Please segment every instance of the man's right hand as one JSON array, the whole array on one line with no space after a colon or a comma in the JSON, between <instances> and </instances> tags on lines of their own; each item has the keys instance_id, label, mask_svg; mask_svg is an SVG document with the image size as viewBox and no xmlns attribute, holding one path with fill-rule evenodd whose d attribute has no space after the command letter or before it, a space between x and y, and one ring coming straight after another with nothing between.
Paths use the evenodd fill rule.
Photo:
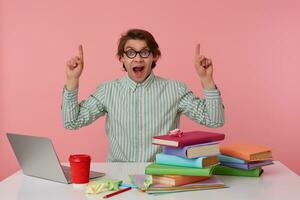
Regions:
<instances>
[{"instance_id":1,"label":"man's right hand","mask_svg":"<svg viewBox=\"0 0 300 200\"><path fill-rule=\"evenodd\" d=\"M74 57L67 61L66 73L67 77L67 81L66 86L69 91L76 89L79 87L79 79L83 70L84 63L83 54L83 49L82 45L79 45L79 56Z\"/></svg>"}]
</instances>

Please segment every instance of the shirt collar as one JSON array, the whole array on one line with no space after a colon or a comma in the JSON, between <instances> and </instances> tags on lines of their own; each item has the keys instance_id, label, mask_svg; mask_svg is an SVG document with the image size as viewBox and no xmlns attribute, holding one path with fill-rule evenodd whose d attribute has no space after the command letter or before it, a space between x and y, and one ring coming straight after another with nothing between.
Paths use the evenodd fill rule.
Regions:
<instances>
[{"instance_id":1,"label":"shirt collar","mask_svg":"<svg viewBox=\"0 0 300 200\"><path fill-rule=\"evenodd\" d=\"M152 71L151 74L147 77L146 81L145 79L142 83L137 83L131 79L129 78L128 74L121 79L121 81L125 86L129 88L133 91L135 91L137 87L142 87L146 88L150 86L153 81L155 77L155 76Z\"/></svg>"}]
</instances>

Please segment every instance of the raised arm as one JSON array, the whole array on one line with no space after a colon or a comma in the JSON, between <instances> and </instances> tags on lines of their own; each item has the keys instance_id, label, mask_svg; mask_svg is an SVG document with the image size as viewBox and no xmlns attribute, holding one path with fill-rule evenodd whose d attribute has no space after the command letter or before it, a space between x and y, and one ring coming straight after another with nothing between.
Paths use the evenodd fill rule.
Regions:
<instances>
[{"instance_id":1,"label":"raised arm","mask_svg":"<svg viewBox=\"0 0 300 200\"><path fill-rule=\"evenodd\" d=\"M106 112L104 104L105 100L104 99L105 95L104 94L105 86L99 86L95 92L86 99L78 103L78 96L79 80L83 70L84 65L83 52L83 48L81 44L79 47L79 55L72 58L67 62L66 71L67 80L63 91L62 106L62 112L63 126L68 129L78 129L82 127L90 124L101 116L105 115Z\"/></svg>"},{"instance_id":2,"label":"raised arm","mask_svg":"<svg viewBox=\"0 0 300 200\"><path fill-rule=\"evenodd\" d=\"M200 124L202 124L208 127L221 127L224 123L224 108L219 90L216 87L215 83L213 79L213 67L212 60L207 58L200 54L200 44L197 44L195 51L195 67L202 84L204 94L205 98L201 99L193 94L184 84L180 89L181 93L181 97L179 105L179 112L185 114L186 116Z\"/></svg>"}]
</instances>

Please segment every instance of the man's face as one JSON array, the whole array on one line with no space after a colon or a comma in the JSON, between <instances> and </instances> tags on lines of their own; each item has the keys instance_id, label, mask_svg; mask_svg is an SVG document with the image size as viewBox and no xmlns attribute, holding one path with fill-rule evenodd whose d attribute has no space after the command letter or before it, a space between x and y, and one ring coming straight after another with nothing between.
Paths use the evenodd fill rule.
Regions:
<instances>
[{"instance_id":1,"label":"man's face","mask_svg":"<svg viewBox=\"0 0 300 200\"><path fill-rule=\"evenodd\" d=\"M151 74L152 70L151 66L152 66L153 61L155 61L158 59L153 57L152 53L148 54L150 50L147 46L146 41L142 40L137 40L131 39L126 42L126 43L124 47L124 52L128 52L126 53L128 54L124 53L121 59L127 71L129 78L138 83L141 83ZM140 52L141 53L136 53L136 52Z\"/></svg>"}]
</instances>

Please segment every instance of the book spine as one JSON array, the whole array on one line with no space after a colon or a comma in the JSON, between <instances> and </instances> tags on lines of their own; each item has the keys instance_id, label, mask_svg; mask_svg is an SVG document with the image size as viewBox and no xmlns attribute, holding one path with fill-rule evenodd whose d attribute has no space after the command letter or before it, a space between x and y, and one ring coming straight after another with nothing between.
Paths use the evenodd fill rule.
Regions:
<instances>
[{"instance_id":1,"label":"book spine","mask_svg":"<svg viewBox=\"0 0 300 200\"><path fill-rule=\"evenodd\" d=\"M164 154L165 153L159 153L161 154L156 154L156 162L157 164L161 164L177 166L189 167L198 168L203 168L203 159L207 157L201 157L194 159L189 159L177 156Z\"/></svg>"}]
</instances>

